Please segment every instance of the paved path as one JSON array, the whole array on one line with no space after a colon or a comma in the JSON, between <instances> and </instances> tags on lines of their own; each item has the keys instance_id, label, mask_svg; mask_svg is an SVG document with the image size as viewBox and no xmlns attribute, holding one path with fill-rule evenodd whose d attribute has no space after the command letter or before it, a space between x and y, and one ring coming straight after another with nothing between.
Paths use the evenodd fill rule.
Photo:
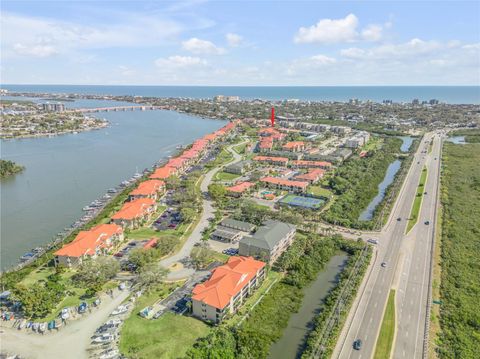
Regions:
<instances>
[{"instance_id":1,"label":"paved path","mask_svg":"<svg viewBox=\"0 0 480 359\"><path fill-rule=\"evenodd\" d=\"M79 359L88 358L88 354L86 351L91 341L90 339L97 328L107 321L111 312L128 297L129 291L117 291L113 300L109 296L102 297L102 303L98 309L93 311L90 315L78 320L69 322L66 326L60 328L58 332L47 333L43 335L23 330L19 330L8 327L1 327L0 340L2 352L13 353L27 359L50 359L55 358L70 359Z\"/></svg>"},{"instance_id":2,"label":"paved path","mask_svg":"<svg viewBox=\"0 0 480 359\"><path fill-rule=\"evenodd\" d=\"M167 268L173 264L179 262L187 262L191 252L195 244L201 242L202 237L202 233L210 224L209 219L214 217L214 210L212 201L208 197L208 187L211 183L215 174L223 168L223 167L216 167L209 171L204 177L200 185L200 187L203 197L202 212L200 220L178 253L165 259L160 262L161 265ZM176 271L172 271L167 275L167 280L177 280L189 277L196 271L192 268L183 268ZM227 147L227 150L233 155L234 159L229 164L237 163L242 160L242 156L233 150L234 147L246 142L245 141Z\"/></svg>"}]
</instances>

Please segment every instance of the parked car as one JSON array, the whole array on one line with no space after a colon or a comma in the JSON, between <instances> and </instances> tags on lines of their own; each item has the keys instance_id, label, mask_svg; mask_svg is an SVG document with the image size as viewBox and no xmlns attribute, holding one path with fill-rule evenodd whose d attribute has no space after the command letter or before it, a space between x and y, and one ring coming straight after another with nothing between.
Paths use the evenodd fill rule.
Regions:
<instances>
[{"instance_id":1,"label":"parked car","mask_svg":"<svg viewBox=\"0 0 480 359\"><path fill-rule=\"evenodd\" d=\"M123 257L124 253L120 252L118 252L113 255L116 257Z\"/></svg>"},{"instance_id":2,"label":"parked car","mask_svg":"<svg viewBox=\"0 0 480 359\"><path fill-rule=\"evenodd\" d=\"M425 225L429 225L430 223L428 220L424 222Z\"/></svg>"},{"instance_id":3,"label":"parked car","mask_svg":"<svg viewBox=\"0 0 480 359\"><path fill-rule=\"evenodd\" d=\"M385 268L387 265L387 263L386 262L382 262L381 264L382 265L380 266Z\"/></svg>"},{"instance_id":4,"label":"parked car","mask_svg":"<svg viewBox=\"0 0 480 359\"><path fill-rule=\"evenodd\" d=\"M398 216L397 221L401 221L401 217L399 217Z\"/></svg>"},{"instance_id":5,"label":"parked car","mask_svg":"<svg viewBox=\"0 0 480 359\"><path fill-rule=\"evenodd\" d=\"M374 244L378 244L378 240L376 239L370 239L372 238L366 240L368 241L366 242Z\"/></svg>"}]
</instances>

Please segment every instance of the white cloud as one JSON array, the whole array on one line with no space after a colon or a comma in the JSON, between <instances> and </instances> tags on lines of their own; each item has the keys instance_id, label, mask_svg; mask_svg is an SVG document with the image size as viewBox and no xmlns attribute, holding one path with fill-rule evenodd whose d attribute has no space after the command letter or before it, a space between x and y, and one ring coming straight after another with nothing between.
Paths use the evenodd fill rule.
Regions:
<instances>
[{"instance_id":1,"label":"white cloud","mask_svg":"<svg viewBox=\"0 0 480 359\"><path fill-rule=\"evenodd\" d=\"M38 44L38 45L27 46L17 43L13 45L13 49L17 54L21 55L37 57L47 57L58 54L58 52L53 46L49 45L42 45Z\"/></svg>"},{"instance_id":2,"label":"white cloud","mask_svg":"<svg viewBox=\"0 0 480 359\"><path fill-rule=\"evenodd\" d=\"M363 39L367 41L379 41L382 37L383 28L379 25L371 24L372 25L368 25L365 29L363 29L361 34Z\"/></svg>"},{"instance_id":3,"label":"white cloud","mask_svg":"<svg viewBox=\"0 0 480 359\"><path fill-rule=\"evenodd\" d=\"M356 30L358 23L358 18L353 14L349 14L345 18L339 19L322 19L316 24L309 27L301 27L293 39L297 43L325 43L348 42L354 41L358 35Z\"/></svg>"},{"instance_id":4,"label":"white cloud","mask_svg":"<svg viewBox=\"0 0 480 359\"><path fill-rule=\"evenodd\" d=\"M307 58L302 58L293 60L287 65L286 70L286 74L290 76L297 75L303 73L310 73L318 71L326 71L329 67L337 62L337 59L322 54L318 54Z\"/></svg>"},{"instance_id":5,"label":"white cloud","mask_svg":"<svg viewBox=\"0 0 480 359\"><path fill-rule=\"evenodd\" d=\"M443 49L458 47L458 44L450 43L443 44L435 41L425 41L415 38L405 43L397 44L387 44L367 49L355 48L349 48L341 50L341 55L348 58L357 59L361 58L368 59L397 59L430 54Z\"/></svg>"},{"instance_id":6,"label":"white cloud","mask_svg":"<svg viewBox=\"0 0 480 359\"><path fill-rule=\"evenodd\" d=\"M219 55L225 53L225 49L218 47L210 41L204 40L199 39L194 37L186 41L182 42L182 47L186 50L195 54L212 54Z\"/></svg>"},{"instance_id":7,"label":"white cloud","mask_svg":"<svg viewBox=\"0 0 480 359\"><path fill-rule=\"evenodd\" d=\"M130 14L124 18L117 19L118 23L91 26L78 23L38 17L33 17L4 12L2 16L1 26L2 38L2 52L26 56L49 56L55 53L66 53L75 50L116 47L134 47L159 45L168 41L181 32L182 26L174 21L161 19L157 17L134 14Z\"/></svg>"},{"instance_id":8,"label":"white cloud","mask_svg":"<svg viewBox=\"0 0 480 359\"><path fill-rule=\"evenodd\" d=\"M160 68L170 68L168 69L177 68L183 68L195 66L202 66L207 64L206 60L202 59L198 57L183 56L175 55L176 56L171 56L167 58L160 58L155 61L155 65Z\"/></svg>"},{"instance_id":9,"label":"white cloud","mask_svg":"<svg viewBox=\"0 0 480 359\"><path fill-rule=\"evenodd\" d=\"M236 47L242 44L243 40L243 37L237 34L233 33L227 33L225 37L229 46L234 47Z\"/></svg>"}]
</instances>

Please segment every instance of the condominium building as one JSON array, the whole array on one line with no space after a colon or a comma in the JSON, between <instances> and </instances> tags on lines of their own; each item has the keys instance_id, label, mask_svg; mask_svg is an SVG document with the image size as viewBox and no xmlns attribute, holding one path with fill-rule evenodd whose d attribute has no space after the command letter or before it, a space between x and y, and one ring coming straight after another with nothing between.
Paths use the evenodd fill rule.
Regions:
<instances>
[{"instance_id":1,"label":"condominium building","mask_svg":"<svg viewBox=\"0 0 480 359\"><path fill-rule=\"evenodd\" d=\"M124 237L123 230L121 226L114 224L101 224L87 231L80 231L73 241L65 245L54 253L55 257L55 264L69 267L73 267L81 264L84 258L89 257L93 257L106 254L119 243L123 241Z\"/></svg>"},{"instance_id":2,"label":"condominium building","mask_svg":"<svg viewBox=\"0 0 480 359\"><path fill-rule=\"evenodd\" d=\"M226 315L236 312L248 296L250 296L265 278L265 263L254 259L251 257L235 256L229 258L226 264L218 267L213 270L210 278L205 282L195 286L192 292L192 312L194 316L202 320L214 323L220 323Z\"/></svg>"},{"instance_id":3,"label":"condominium building","mask_svg":"<svg viewBox=\"0 0 480 359\"><path fill-rule=\"evenodd\" d=\"M244 236L239 243L239 255L246 256L252 256L263 261L271 263L275 262L278 258L292 243L296 232L296 228L294 225L278 221L268 220L251 236Z\"/></svg>"}]
</instances>

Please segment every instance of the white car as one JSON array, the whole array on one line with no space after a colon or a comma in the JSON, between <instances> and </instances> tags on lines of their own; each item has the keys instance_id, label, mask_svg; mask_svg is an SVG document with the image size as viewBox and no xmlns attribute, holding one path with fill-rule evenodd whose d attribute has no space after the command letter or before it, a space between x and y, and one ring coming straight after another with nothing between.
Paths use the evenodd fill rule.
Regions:
<instances>
[{"instance_id":1,"label":"white car","mask_svg":"<svg viewBox=\"0 0 480 359\"><path fill-rule=\"evenodd\" d=\"M368 243L377 244L379 243L377 239L367 239L367 241Z\"/></svg>"},{"instance_id":2,"label":"white car","mask_svg":"<svg viewBox=\"0 0 480 359\"><path fill-rule=\"evenodd\" d=\"M118 319L112 319L104 323L105 326L119 326L122 322L122 320Z\"/></svg>"}]
</instances>

